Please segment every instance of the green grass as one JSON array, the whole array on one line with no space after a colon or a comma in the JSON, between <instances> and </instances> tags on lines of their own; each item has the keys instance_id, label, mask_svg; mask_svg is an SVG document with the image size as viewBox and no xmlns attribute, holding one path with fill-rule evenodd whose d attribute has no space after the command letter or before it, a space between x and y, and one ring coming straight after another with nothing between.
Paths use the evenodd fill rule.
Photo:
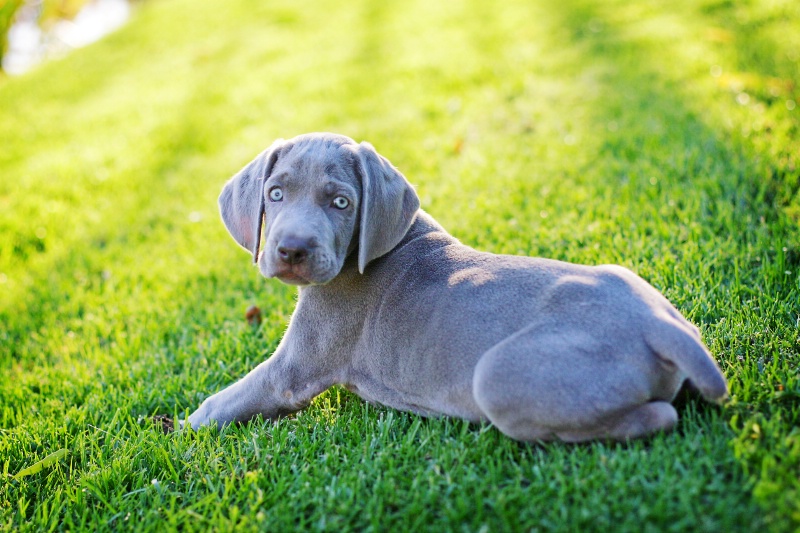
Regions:
<instances>
[{"instance_id":1,"label":"green grass","mask_svg":"<svg viewBox=\"0 0 800 533\"><path fill-rule=\"evenodd\" d=\"M792 531L800 527L800 105L800 4L792 0L639 2L571 0L408 2L225 2L165 0L140 4L131 23L113 36L18 78L0 79L0 435L0 530L99 529L421 530ZM148 421L156 413L184 414L268 356L279 341L294 304L294 289L261 278L218 221L215 199L224 181L275 138L328 130L371 142L415 183L425 208L466 244L490 251L536 255L590 264L613 262L630 267L662 291L697 325L730 381L733 400L721 410L692 399L681 404L678 431L629 444L531 445L512 442L493 428L449 419L432 420L365 404L342 389L332 388L294 418L198 433L161 435ZM12 476L62 448L68 454L38 472L15 480ZM253 330L243 318L251 303L264 309L265 323Z\"/></svg>"}]
</instances>

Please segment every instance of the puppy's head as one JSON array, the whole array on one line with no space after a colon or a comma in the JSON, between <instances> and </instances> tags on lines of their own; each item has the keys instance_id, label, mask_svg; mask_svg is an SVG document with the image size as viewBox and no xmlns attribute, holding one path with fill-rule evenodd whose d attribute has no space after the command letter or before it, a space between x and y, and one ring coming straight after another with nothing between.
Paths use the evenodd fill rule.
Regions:
<instances>
[{"instance_id":1,"label":"puppy's head","mask_svg":"<svg viewBox=\"0 0 800 533\"><path fill-rule=\"evenodd\" d=\"M419 207L419 201L409 182L367 143L358 144L346 137L332 134L307 134L287 141L278 140L226 183L219 200L222 218L229 232L240 245L252 253L261 273L267 277L276 277L285 283L303 285L327 283L339 273L347 256L357 252L359 272L364 273L368 263L393 249L408 230ZM262 227L265 238L263 250L260 250Z\"/></svg>"}]
</instances>

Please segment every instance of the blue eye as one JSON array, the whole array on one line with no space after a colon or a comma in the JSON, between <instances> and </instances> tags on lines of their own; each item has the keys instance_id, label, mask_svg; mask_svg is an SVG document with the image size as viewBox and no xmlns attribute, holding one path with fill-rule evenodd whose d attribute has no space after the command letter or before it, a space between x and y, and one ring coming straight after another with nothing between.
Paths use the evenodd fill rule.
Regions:
<instances>
[{"instance_id":1,"label":"blue eye","mask_svg":"<svg viewBox=\"0 0 800 533\"><path fill-rule=\"evenodd\" d=\"M275 187L269 191L269 195L270 201L274 202L278 202L282 201L283 197L283 193L281 189L279 187Z\"/></svg>"},{"instance_id":2,"label":"blue eye","mask_svg":"<svg viewBox=\"0 0 800 533\"><path fill-rule=\"evenodd\" d=\"M334 199L332 203L333 207L334 207L341 210L346 209L349 205L349 201L346 197L339 196L335 198Z\"/></svg>"}]
</instances>

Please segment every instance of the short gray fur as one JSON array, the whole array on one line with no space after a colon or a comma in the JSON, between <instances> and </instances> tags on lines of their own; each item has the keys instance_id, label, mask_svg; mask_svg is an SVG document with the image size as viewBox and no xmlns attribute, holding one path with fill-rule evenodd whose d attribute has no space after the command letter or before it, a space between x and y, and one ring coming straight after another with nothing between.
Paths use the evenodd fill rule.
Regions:
<instances>
[{"instance_id":1,"label":"short gray fur","mask_svg":"<svg viewBox=\"0 0 800 533\"><path fill-rule=\"evenodd\" d=\"M235 240L252 254L261 238L259 216L264 210L264 246L256 261L261 274L299 286L299 298L287 331L273 355L236 383L207 399L187 420L192 427L249 420L259 413L269 419L297 411L330 386L339 383L366 400L428 416L447 415L474 421L489 421L514 440L575 440L636 438L674 427L678 415L670 403L687 378L707 400L720 403L728 397L726 381L695 328L653 287L625 268L611 265L591 267L544 259L483 253L462 245L420 208L418 197L404 176L370 146L339 135L314 133L276 142L226 183L219 200L223 221Z\"/></svg>"}]
</instances>

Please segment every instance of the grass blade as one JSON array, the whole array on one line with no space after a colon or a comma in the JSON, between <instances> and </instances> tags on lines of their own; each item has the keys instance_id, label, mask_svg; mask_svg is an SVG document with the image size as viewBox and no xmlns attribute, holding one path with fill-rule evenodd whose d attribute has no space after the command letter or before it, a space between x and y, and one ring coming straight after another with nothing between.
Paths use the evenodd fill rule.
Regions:
<instances>
[{"instance_id":1,"label":"grass blade","mask_svg":"<svg viewBox=\"0 0 800 533\"><path fill-rule=\"evenodd\" d=\"M15 474L15 479L20 479L26 476L34 474L39 472L45 468L50 466L64 456L68 451L65 447L50 454L41 460Z\"/></svg>"}]
</instances>

